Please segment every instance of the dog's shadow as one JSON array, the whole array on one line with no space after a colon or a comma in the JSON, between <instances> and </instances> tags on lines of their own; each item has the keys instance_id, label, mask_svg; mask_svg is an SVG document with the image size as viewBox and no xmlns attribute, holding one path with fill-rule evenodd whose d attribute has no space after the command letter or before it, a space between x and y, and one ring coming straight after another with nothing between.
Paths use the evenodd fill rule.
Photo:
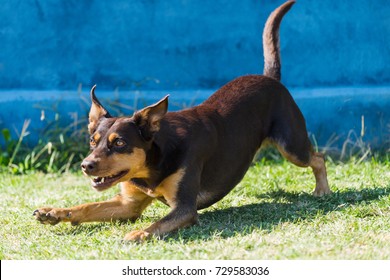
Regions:
<instances>
[{"instance_id":1,"label":"dog's shadow","mask_svg":"<svg viewBox=\"0 0 390 280\"><path fill-rule=\"evenodd\" d=\"M267 201L219 210L204 211L199 217L200 223L194 227L182 230L178 233L169 236L174 239L178 238L186 240L202 240L207 241L216 237L227 239L238 234L245 235L249 234L258 229L270 232L278 225L285 222L294 223L304 220L310 220L314 219L320 215L324 216L331 212L338 211L343 211L354 205L358 205L363 203L368 204L379 199L383 196L390 195L390 186L379 188L368 188L359 190L351 189L336 192L321 198L313 197L311 194L303 193L288 192L283 190L274 191L258 195L259 199Z\"/></svg>"},{"instance_id":2,"label":"dog's shadow","mask_svg":"<svg viewBox=\"0 0 390 280\"><path fill-rule=\"evenodd\" d=\"M216 237L225 239L238 235L247 235L256 230L262 230L268 232L272 232L275 226L285 222L294 223L304 220L310 220L314 219L320 215L324 216L331 212L339 211L343 211L354 205L358 205L364 203L368 204L390 194L390 184L389 186L378 188L367 188L358 190L354 189L345 189L320 198L313 197L311 194L298 192L288 192L284 190L273 191L257 195L258 200L266 201L235 207L231 207L224 209L216 209L210 208L202 211L199 217L199 224L168 235L163 238L166 240L180 240L186 242L197 240L205 241L214 239ZM62 235L76 235L88 231L91 233L110 229L110 225L106 223L96 223L86 226L82 226L67 228L68 230L61 229L57 234Z\"/></svg>"}]
</instances>

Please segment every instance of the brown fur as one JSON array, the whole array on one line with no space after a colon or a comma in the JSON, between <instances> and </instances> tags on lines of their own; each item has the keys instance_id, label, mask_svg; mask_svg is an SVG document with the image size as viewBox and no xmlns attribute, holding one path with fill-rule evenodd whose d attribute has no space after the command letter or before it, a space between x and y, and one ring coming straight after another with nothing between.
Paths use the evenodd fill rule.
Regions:
<instances>
[{"instance_id":1,"label":"brown fur","mask_svg":"<svg viewBox=\"0 0 390 280\"><path fill-rule=\"evenodd\" d=\"M263 75L271 77L279 81L281 80L281 64L280 53L279 30L280 25L281 21L284 16L290 9L295 2L296 1L288 1L273 11L266 21L265 27L263 33L263 44L264 62L264 66Z\"/></svg>"},{"instance_id":2,"label":"brown fur","mask_svg":"<svg viewBox=\"0 0 390 280\"><path fill-rule=\"evenodd\" d=\"M125 236L126 240L136 241L143 240L153 235L159 236L196 223L198 218L197 210L207 207L223 198L242 179L250 165L255 154L264 142L273 143L284 157L298 166L312 168L316 182L314 196L320 196L330 193L326 175L326 169L323 156L313 150L307 135L304 117L286 88L280 82L280 64L278 31L281 19L294 2L289 1L274 11L267 21L264 33L265 75L250 75L238 78L225 85L200 105L181 111L167 113L168 103L167 97L155 104L136 112L132 117L113 118L96 98L93 87L91 91L92 106L90 111L88 128L91 135L91 153L83 162L81 166L84 173L91 177L92 186L100 192L120 182L121 193L109 201L85 204L69 208L41 208L33 212L37 220L45 224L55 224L62 221L76 224L84 222L120 220L134 220L140 217L143 210L156 198L171 207L170 213L144 230L133 231Z\"/></svg>"}]
</instances>

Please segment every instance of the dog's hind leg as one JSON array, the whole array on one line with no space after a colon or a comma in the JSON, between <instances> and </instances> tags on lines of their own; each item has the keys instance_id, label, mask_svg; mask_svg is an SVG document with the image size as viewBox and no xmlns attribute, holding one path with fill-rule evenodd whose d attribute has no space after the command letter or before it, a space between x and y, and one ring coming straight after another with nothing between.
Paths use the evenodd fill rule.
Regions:
<instances>
[{"instance_id":1,"label":"dog's hind leg","mask_svg":"<svg viewBox=\"0 0 390 280\"><path fill-rule=\"evenodd\" d=\"M300 167L311 167L313 171L315 178L316 182L316 186L313 192L313 195L319 197L331 193L328 183L327 179L327 175L324 157L321 153L314 152L308 139L302 143L305 144L297 147L300 149L293 149L297 146L286 146L285 144L275 143L277 148L284 158L285 158L296 165Z\"/></svg>"},{"instance_id":2,"label":"dog's hind leg","mask_svg":"<svg viewBox=\"0 0 390 280\"><path fill-rule=\"evenodd\" d=\"M286 93L284 103L290 103L290 106L281 109L281 111L277 114L283 116L283 118L276 118L271 129L269 139L273 143L274 143L281 154L289 161L300 167L311 167L315 176L316 184L313 194L315 196L322 196L331 192L328 185L327 176L324 158L322 154L314 152L312 145L309 139L304 118L302 114L290 95Z\"/></svg>"},{"instance_id":3,"label":"dog's hind leg","mask_svg":"<svg viewBox=\"0 0 390 280\"><path fill-rule=\"evenodd\" d=\"M315 189L313 193L314 196L322 196L331 193L328 183L325 163L324 156L320 153L312 152L311 154L311 158L309 164L313 171L316 181L316 185Z\"/></svg>"}]
</instances>

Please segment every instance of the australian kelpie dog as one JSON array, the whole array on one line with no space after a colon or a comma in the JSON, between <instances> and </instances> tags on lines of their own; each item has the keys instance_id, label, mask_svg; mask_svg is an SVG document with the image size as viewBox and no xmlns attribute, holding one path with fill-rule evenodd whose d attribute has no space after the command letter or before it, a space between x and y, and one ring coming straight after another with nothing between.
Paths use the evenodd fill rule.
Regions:
<instances>
[{"instance_id":1,"label":"australian kelpie dog","mask_svg":"<svg viewBox=\"0 0 390 280\"><path fill-rule=\"evenodd\" d=\"M91 153L81 164L82 172L91 177L92 187L101 192L120 182L121 192L111 200L102 202L90 203L68 208L40 208L34 212L36 219L45 224L56 224L60 222L70 222L74 225L85 222L121 220L136 220L154 199L158 199L172 208L170 213L144 230L132 231L125 236L125 240L140 241L153 235L159 236L196 223L198 218L197 210L210 206L224 197L240 182L250 165L256 153L265 141L273 143L284 157L298 166L312 168L316 182L314 196L320 196L330 193L323 156L313 151L307 132L304 118L289 92L280 82L280 67L279 26L284 15L295 2L288 1L275 10L269 17L266 23L263 34L264 55L265 59L264 75L251 75L240 77L226 84L203 103L190 109L167 113L168 96L157 103L134 113L131 117L112 117L95 96L95 86L91 91L92 106L89 115L89 128Z\"/></svg>"}]
</instances>

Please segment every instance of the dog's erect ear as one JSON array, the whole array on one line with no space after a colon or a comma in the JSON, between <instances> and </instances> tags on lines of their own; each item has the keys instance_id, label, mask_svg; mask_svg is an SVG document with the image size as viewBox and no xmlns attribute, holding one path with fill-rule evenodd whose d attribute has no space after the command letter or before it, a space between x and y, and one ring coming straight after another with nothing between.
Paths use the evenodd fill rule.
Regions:
<instances>
[{"instance_id":1,"label":"dog's erect ear","mask_svg":"<svg viewBox=\"0 0 390 280\"><path fill-rule=\"evenodd\" d=\"M160 122L167 112L168 108L168 100L169 94L162 99L158 102L139 111L134 114L133 118L140 131L141 136L147 141L152 140L153 136L160 128Z\"/></svg>"},{"instance_id":2,"label":"dog's erect ear","mask_svg":"<svg viewBox=\"0 0 390 280\"><path fill-rule=\"evenodd\" d=\"M96 97L94 92L96 87L96 85L94 85L91 90L90 93L92 104L89 114L89 122L88 129L90 134L92 134L95 130L97 126L99 119L103 117L108 118L112 117L111 116L105 108L104 108Z\"/></svg>"}]
</instances>

